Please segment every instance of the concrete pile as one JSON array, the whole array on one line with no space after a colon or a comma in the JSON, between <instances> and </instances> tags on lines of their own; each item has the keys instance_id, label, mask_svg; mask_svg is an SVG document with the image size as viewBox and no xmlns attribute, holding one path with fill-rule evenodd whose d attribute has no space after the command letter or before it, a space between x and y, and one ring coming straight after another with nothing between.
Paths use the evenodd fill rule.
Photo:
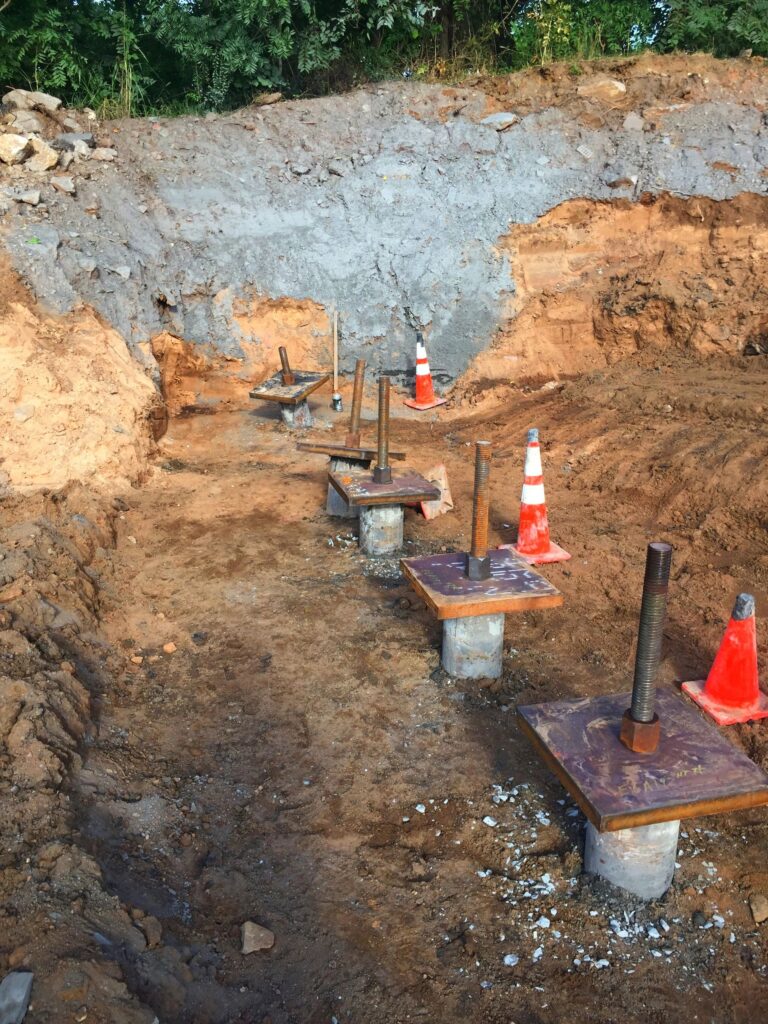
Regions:
<instances>
[{"instance_id":1,"label":"concrete pile","mask_svg":"<svg viewBox=\"0 0 768 1024\"><path fill-rule=\"evenodd\" d=\"M115 160L116 152L112 147L98 146L93 132L84 130L78 120L63 108L61 99L45 93L14 88L3 96L0 117L0 173L13 183L0 191L0 205L4 196L13 201L36 207L41 201L40 183L47 183L59 193L76 195L76 183L70 171L71 165L93 160L107 162ZM84 113L89 122L96 122L96 114L87 109Z\"/></svg>"}]
</instances>

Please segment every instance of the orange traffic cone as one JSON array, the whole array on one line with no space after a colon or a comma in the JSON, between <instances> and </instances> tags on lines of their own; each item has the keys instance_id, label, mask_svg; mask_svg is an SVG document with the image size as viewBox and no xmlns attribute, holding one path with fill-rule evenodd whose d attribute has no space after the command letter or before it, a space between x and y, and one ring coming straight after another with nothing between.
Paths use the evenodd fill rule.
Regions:
<instances>
[{"instance_id":1,"label":"orange traffic cone","mask_svg":"<svg viewBox=\"0 0 768 1024\"><path fill-rule=\"evenodd\" d=\"M415 393L415 399L406 399L404 404L412 408L423 411L445 404L446 400L435 395L430 369L422 333L417 331Z\"/></svg>"},{"instance_id":2,"label":"orange traffic cone","mask_svg":"<svg viewBox=\"0 0 768 1024\"><path fill-rule=\"evenodd\" d=\"M501 545L513 550L524 560L530 564L539 564L556 562L570 559L571 555L550 540L548 520L545 497L538 429L533 428L528 431L527 446L517 542L512 545Z\"/></svg>"},{"instance_id":3,"label":"orange traffic cone","mask_svg":"<svg viewBox=\"0 0 768 1024\"><path fill-rule=\"evenodd\" d=\"M755 614L755 600L751 594L738 594L729 623L707 679L682 683L682 689L720 725L729 725L768 717L768 696L760 690L758 680Z\"/></svg>"}]
</instances>

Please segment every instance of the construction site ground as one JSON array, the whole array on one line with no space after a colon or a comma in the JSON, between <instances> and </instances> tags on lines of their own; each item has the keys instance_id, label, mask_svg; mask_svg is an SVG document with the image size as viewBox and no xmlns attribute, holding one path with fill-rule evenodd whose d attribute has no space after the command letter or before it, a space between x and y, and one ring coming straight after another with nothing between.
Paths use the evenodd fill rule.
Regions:
<instances>
[{"instance_id":1,"label":"construction site ground","mask_svg":"<svg viewBox=\"0 0 768 1024\"><path fill-rule=\"evenodd\" d=\"M106 502L82 490L10 500L3 539L28 560L20 592L2 595L6 627L28 596L29 651L15 651L17 675L30 658L84 681L79 756L70 749L67 796L45 781L5 791L26 794L28 818L4 856L0 893L11 967L34 963L36 986L28 1021L161 1022L165 1024L392 1024L411 1021L540 1024L571 1021L728 1024L759 1019L765 1000L767 940L750 913L749 898L768 891L764 810L683 822L675 884L662 900L646 904L581 873L582 816L515 727L516 704L629 689L646 543L667 538L675 547L661 686L703 674L712 660L735 592L752 590L764 617L768 569L764 422L768 368L764 357L709 360L647 352L574 381L534 390L501 387L464 400L463 410L417 417L396 406L391 440L418 470L445 463L456 508L431 523L407 509L405 554L468 548L474 439L493 441L491 536L495 544L514 538L526 428L539 426L553 538L574 556L544 571L566 597L562 608L507 617L504 676L488 685L451 680L439 669L440 626L405 584L396 559L365 559L357 549L355 524L324 515L327 460L297 452L275 409L260 407L176 418L160 444L148 482ZM319 437L341 440L348 425L323 390L312 397ZM730 739L768 768L765 725L729 729ZM239 929L249 919L275 932L273 949L242 956ZM42 712L36 734L55 748L64 745ZM62 591L64 557L76 564ZM373 417L373 387L364 414Z\"/></svg>"}]
</instances>

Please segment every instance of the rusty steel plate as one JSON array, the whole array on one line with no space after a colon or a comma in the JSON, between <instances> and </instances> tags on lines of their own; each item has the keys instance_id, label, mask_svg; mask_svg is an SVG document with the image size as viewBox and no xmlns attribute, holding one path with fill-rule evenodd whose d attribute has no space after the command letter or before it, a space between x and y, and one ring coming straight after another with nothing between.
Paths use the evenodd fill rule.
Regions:
<instances>
[{"instance_id":1,"label":"rusty steel plate","mask_svg":"<svg viewBox=\"0 0 768 1024\"><path fill-rule=\"evenodd\" d=\"M465 575L465 553L438 554L401 560L401 566L406 577L419 595L436 614L439 620L518 611L558 606L563 603L563 595L543 577L511 552L503 549L495 549L488 552L491 563L491 578L474 582Z\"/></svg>"},{"instance_id":2,"label":"rusty steel plate","mask_svg":"<svg viewBox=\"0 0 768 1024\"><path fill-rule=\"evenodd\" d=\"M371 472L362 470L329 473L329 482L340 495L353 507L374 505L411 504L426 500L437 500L440 496L440 489L416 472L402 472L395 476L390 483L374 483Z\"/></svg>"},{"instance_id":3,"label":"rusty steel plate","mask_svg":"<svg viewBox=\"0 0 768 1024\"><path fill-rule=\"evenodd\" d=\"M284 386L280 372L253 388L249 393L251 398L278 402L282 404L295 405L304 400L313 392L331 379L331 375L297 370L293 371L296 383Z\"/></svg>"},{"instance_id":4,"label":"rusty steel plate","mask_svg":"<svg viewBox=\"0 0 768 1024\"><path fill-rule=\"evenodd\" d=\"M377 448L367 448L363 447L357 448L348 447L344 445L319 442L298 442L297 450L326 455L332 458L342 458L364 462L373 462L377 457ZM404 460L407 455L403 452L388 451L390 459L400 461Z\"/></svg>"},{"instance_id":5,"label":"rusty steel plate","mask_svg":"<svg viewBox=\"0 0 768 1024\"><path fill-rule=\"evenodd\" d=\"M543 760L549 765L588 818L602 832L754 807L768 803L768 775L713 726L700 711L666 687L657 691L656 710L661 721L661 740L655 754L637 754L624 747L619 738L621 717L631 703L631 693L517 707L517 722Z\"/></svg>"}]
</instances>

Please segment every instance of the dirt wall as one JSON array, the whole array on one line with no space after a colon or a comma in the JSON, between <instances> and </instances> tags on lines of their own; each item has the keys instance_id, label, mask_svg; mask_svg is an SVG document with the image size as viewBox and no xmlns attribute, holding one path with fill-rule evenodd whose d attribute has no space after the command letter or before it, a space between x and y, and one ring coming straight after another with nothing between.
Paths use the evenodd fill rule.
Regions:
<instances>
[{"instance_id":1,"label":"dirt wall","mask_svg":"<svg viewBox=\"0 0 768 1024\"><path fill-rule=\"evenodd\" d=\"M42 310L6 266L0 301L0 427L3 437L3 452L0 467L0 488L30 492L42 488L61 488L73 481L85 482L96 490L108 492L131 485L145 474L160 403L153 381L132 357L121 335L105 324L92 309L82 306L64 315L52 315Z\"/></svg>"},{"instance_id":2,"label":"dirt wall","mask_svg":"<svg viewBox=\"0 0 768 1024\"><path fill-rule=\"evenodd\" d=\"M728 201L646 196L639 202L574 200L561 205L531 225L518 225L498 243L518 287L508 300L492 347L476 358L462 383L474 387L504 382L541 382L604 367L644 349L676 349L703 356L718 354L734 356L765 346L768 329L768 198L745 194Z\"/></svg>"}]
</instances>

